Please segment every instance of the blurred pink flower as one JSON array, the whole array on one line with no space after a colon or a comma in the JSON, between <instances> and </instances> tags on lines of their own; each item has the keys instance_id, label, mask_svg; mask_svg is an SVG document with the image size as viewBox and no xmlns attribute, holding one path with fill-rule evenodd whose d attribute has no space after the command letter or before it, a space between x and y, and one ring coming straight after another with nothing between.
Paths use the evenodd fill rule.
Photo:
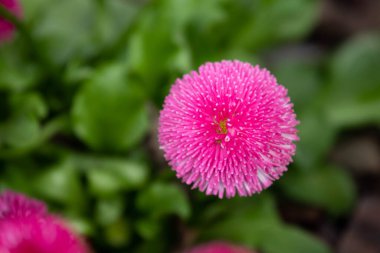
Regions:
<instances>
[{"instance_id":1,"label":"blurred pink flower","mask_svg":"<svg viewBox=\"0 0 380 253\"><path fill-rule=\"evenodd\" d=\"M0 42L6 40L10 39L12 36L15 28L13 24L0 16ZM18 0L0 0L0 5L1 5L14 15L20 17L21 15L21 8L20 4Z\"/></svg>"},{"instance_id":2,"label":"blurred pink flower","mask_svg":"<svg viewBox=\"0 0 380 253\"><path fill-rule=\"evenodd\" d=\"M241 196L249 196L268 187L287 170L287 165L292 161L292 157L295 153L294 141L298 140L296 126L298 122L286 90L283 86L278 84L274 76L265 69L238 61L224 61L213 63L206 63L200 67L199 71L184 75L182 79L177 79L165 101L159 120L159 143L164 152L165 157L176 172L178 177L209 195L214 195L232 197L237 193Z\"/></svg>"},{"instance_id":3,"label":"blurred pink flower","mask_svg":"<svg viewBox=\"0 0 380 253\"><path fill-rule=\"evenodd\" d=\"M221 242L215 241L217 242L212 242L197 246L187 251L184 252L186 253L254 253L254 252L244 247L233 245L225 242Z\"/></svg>"},{"instance_id":4,"label":"blurred pink flower","mask_svg":"<svg viewBox=\"0 0 380 253\"><path fill-rule=\"evenodd\" d=\"M0 195L0 253L84 253L88 251L83 241L70 231L60 219L47 213L45 205L37 200L30 199L20 194L7 191Z\"/></svg>"}]
</instances>

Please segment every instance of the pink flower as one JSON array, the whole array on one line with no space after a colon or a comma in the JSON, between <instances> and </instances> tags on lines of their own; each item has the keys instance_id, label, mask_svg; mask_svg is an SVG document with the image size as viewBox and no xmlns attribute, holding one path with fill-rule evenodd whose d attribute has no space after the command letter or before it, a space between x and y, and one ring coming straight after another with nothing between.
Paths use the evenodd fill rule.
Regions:
<instances>
[{"instance_id":1,"label":"pink flower","mask_svg":"<svg viewBox=\"0 0 380 253\"><path fill-rule=\"evenodd\" d=\"M213 242L205 244L193 248L190 250L184 252L186 253L254 253L254 252L246 248L239 246L237 246L223 242Z\"/></svg>"},{"instance_id":2,"label":"pink flower","mask_svg":"<svg viewBox=\"0 0 380 253\"><path fill-rule=\"evenodd\" d=\"M47 213L45 205L37 200L30 199L20 194L7 191L0 195L0 253L83 253L88 252L87 248L80 238L70 231L60 219Z\"/></svg>"},{"instance_id":3,"label":"pink flower","mask_svg":"<svg viewBox=\"0 0 380 253\"><path fill-rule=\"evenodd\" d=\"M278 179L286 169L296 151L293 141L298 140L296 127L298 123L285 87L278 84L274 76L265 69L238 61L223 61L214 63L206 63L200 67L199 71L184 75L182 79L177 79L165 101L159 120L159 143L164 152L165 157L176 172L178 177L209 195L217 195L222 199L225 193L228 198L235 196L236 192L241 196L249 196L270 186L274 180Z\"/></svg>"},{"instance_id":4,"label":"pink flower","mask_svg":"<svg viewBox=\"0 0 380 253\"><path fill-rule=\"evenodd\" d=\"M3 41L10 39L12 36L15 28L13 24L0 16L0 42ZM18 1L19 0L0 0L0 5L4 7L11 13L16 16L20 17L21 15L21 7Z\"/></svg>"},{"instance_id":5,"label":"pink flower","mask_svg":"<svg viewBox=\"0 0 380 253\"><path fill-rule=\"evenodd\" d=\"M0 196L0 220L12 218L25 217L32 215L40 215L42 216L48 214L45 205L41 202L36 200L30 199L23 195L9 191L4 191Z\"/></svg>"}]
</instances>

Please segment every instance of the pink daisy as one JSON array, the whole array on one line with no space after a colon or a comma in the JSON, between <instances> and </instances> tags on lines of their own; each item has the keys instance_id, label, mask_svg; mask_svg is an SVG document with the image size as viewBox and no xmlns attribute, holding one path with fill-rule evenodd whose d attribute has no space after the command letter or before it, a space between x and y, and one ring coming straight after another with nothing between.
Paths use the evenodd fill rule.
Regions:
<instances>
[{"instance_id":1,"label":"pink daisy","mask_svg":"<svg viewBox=\"0 0 380 253\"><path fill-rule=\"evenodd\" d=\"M7 191L0 195L0 253L49 253L53 252L58 253L84 253L88 251L84 243L74 233L70 231L60 219L47 213L45 205L38 201L26 197L20 194Z\"/></svg>"},{"instance_id":2,"label":"pink daisy","mask_svg":"<svg viewBox=\"0 0 380 253\"><path fill-rule=\"evenodd\" d=\"M278 84L274 76L265 69L238 61L224 61L213 63L207 63L201 66L198 71L184 75L182 79L177 79L165 101L159 120L159 143L164 152L165 157L176 172L178 177L209 195L214 195L232 197L237 193L241 196L249 196L268 187L287 170L287 165L292 161L292 157L295 153L294 141L298 140L296 126L298 122L286 90L283 86Z\"/></svg>"},{"instance_id":3,"label":"pink daisy","mask_svg":"<svg viewBox=\"0 0 380 253\"><path fill-rule=\"evenodd\" d=\"M246 248L239 246L238 246L223 242L211 242L198 246L197 246L187 251L184 252L187 253L254 253L254 252Z\"/></svg>"},{"instance_id":4,"label":"pink daisy","mask_svg":"<svg viewBox=\"0 0 380 253\"><path fill-rule=\"evenodd\" d=\"M3 41L7 40L11 38L15 28L13 24L0 16L0 42ZM14 15L20 17L21 15L21 7L18 1L19 0L0 0L0 5L4 7L10 12Z\"/></svg>"}]
</instances>

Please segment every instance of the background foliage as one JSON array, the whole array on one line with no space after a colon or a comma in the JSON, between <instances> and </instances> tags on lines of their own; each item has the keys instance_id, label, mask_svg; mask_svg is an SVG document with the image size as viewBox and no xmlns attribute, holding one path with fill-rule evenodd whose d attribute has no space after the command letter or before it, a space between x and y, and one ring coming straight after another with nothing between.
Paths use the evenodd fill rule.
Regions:
<instances>
[{"instance_id":1,"label":"background foliage","mask_svg":"<svg viewBox=\"0 0 380 253\"><path fill-rule=\"evenodd\" d=\"M19 30L13 41L0 45L0 186L20 191L47 201L51 209L65 216L78 231L86 235L97 252L171 252L202 241L219 239L233 241L267 253L331 253L333 248L310 231L285 221L282 217L280 208L283 202L296 203L322 210L330 220L338 220L350 214L355 202L356 190L352 175L329 160L328 155L343 130L369 125L380 126L380 34L375 32L353 36L335 47L324 50L315 50L307 46L309 37L318 24L321 2L316 0L172 0L149 1L96 0L23 0L24 20L18 25ZM175 79L206 61L215 61L224 59L239 59L268 67L288 89L300 121L299 132L301 139L294 162L283 178L262 194L248 198L221 200L201 194L180 183L163 159L156 142L156 120L164 98Z\"/></svg>"}]
</instances>

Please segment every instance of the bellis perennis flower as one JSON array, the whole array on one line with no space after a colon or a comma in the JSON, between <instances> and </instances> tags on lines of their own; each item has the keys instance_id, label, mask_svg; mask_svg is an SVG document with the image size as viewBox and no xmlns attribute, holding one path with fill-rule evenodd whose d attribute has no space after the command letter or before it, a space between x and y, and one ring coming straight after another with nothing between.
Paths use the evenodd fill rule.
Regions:
<instances>
[{"instance_id":1,"label":"bellis perennis flower","mask_svg":"<svg viewBox=\"0 0 380 253\"><path fill-rule=\"evenodd\" d=\"M80 238L68 229L60 219L47 213L45 205L38 201L26 197L20 194L7 191L0 195L0 253L84 253L88 252L87 248Z\"/></svg>"},{"instance_id":2,"label":"bellis perennis flower","mask_svg":"<svg viewBox=\"0 0 380 253\"><path fill-rule=\"evenodd\" d=\"M15 28L13 24L0 16L0 43L11 38ZM16 16L20 17L21 15L21 7L18 1L19 0L0 0L0 6L4 7L11 13Z\"/></svg>"},{"instance_id":3,"label":"bellis perennis flower","mask_svg":"<svg viewBox=\"0 0 380 253\"><path fill-rule=\"evenodd\" d=\"M254 253L254 252L244 247L238 246L233 245L225 242L211 242L201 245L197 246L187 251L184 252L187 253Z\"/></svg>"},{"instance_id":4,"label":"bellis perennis flower","mask_svg":"<svg viewBox=\"0 0 380 253\"><path fill-rule=\"evenodd\" d=\"M176 172L178 177L209 195L214 195L232 197L237 193L241 196L249 196L268 187L287 170L287 165L292 161L292 157L295 153L294 141L298 140L295 127L298 123L285 87L278 84L274 76L265 69L238 61L224 61L204 64L197 70L185 75L181 79L177 79L165 101L159 120L159 142L169 163Z\"/></svg>"}]
</instances>

